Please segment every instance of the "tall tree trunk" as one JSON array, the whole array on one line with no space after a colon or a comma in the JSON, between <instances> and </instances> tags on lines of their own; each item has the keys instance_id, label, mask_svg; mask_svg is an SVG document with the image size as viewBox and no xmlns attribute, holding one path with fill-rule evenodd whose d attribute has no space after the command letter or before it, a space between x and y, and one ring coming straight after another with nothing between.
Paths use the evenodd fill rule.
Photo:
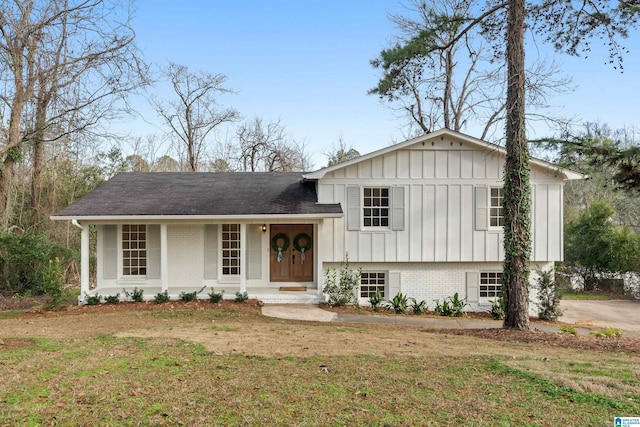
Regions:
<instances>
[{"instance_id":1,"label":"tall tree trunk","mask_svg":"<svg viewBox=\"0 0 640 427\"><path fill-rule=\"evenodd\" d=\"M41 81L41 89L45 92L39 94L37 98L35 125L36 127L32 137L32 162L31 185L31 198L30 202L31 214L30 220L32 225L36 224L44 218L40 218L41 205L42 180L41 176L44 160L44 152L45 148L44 137L44 128L46 121L47 108L51 97L49 92L44 90L44 85Z\"/></svg>"},{"instance_id":2,"label":"tall tree trunk","mask_svg":"<svg viewBox=\"0 0 640 427\"><path fill-rule=\"evenodd\" d=\"M507 151L505 168L503 205L504 209L504 240L505 254L503 280L506 308L504 328L530 329L528 310L528 288L531 246L530 239L530 177L529 154L525 131L525 77L524 28L525 6L524 0L510 0L508 10L507 33L507 51L508 75L506 109L506 145Z\"/></svg>"}]
</instances>

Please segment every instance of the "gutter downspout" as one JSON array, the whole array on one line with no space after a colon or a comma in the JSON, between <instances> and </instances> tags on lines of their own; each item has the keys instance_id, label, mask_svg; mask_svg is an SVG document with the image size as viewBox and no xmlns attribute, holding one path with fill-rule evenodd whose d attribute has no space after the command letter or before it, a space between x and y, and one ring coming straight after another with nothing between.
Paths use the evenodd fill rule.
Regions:
<instances>
[{"instance_id":1,"label":"gutter downspout","mask_svg":"<svg viewBox=\"0 0 640 427\"><path fill-rule=\"evenodd\" d=\"M80 289L80 294L78 297L78 303L82 304L86 295L88 295L90 289L89 288L89 226L83 226L75 219L71 219L72 224L81 230L81 254Z\"/></svg>"}]
</instances>

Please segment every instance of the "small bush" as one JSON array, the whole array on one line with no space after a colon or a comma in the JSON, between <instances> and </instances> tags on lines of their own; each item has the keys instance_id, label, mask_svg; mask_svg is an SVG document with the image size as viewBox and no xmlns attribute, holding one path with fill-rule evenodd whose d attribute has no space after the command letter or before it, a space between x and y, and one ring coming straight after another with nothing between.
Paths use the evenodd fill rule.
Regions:
<instances>
[{"instance_id":1,"label":"small bush","mask_svg":"<svg viewBox=\"0 0 640 427\"><path fill-rule=\"evenodd\" d=\"M208 294L210 303L216 303L220 302L223 298L224 290L220 292L216 293L214 289L212 286L210 294L209 292Z\"/></svg>"},{"instance_id":2,"label":"small bush","mask_svg":"<svg viewBox=\"0 0 640 427\"><path fill-rule=\"evenodd\" d=\"M58 309L56 308L61 308L64 288L64 276L60 267L60 261L58 257L53 260L49 260L48 266L43 270L42 277L42 291L49 296L49 301L46 305L47 308Z\"/></svg>"},{"instance_id":3,"label":"small bush","mask_svg":"<svg viewBox=\"0 0 640 427\"><path fill-rule=\"evenodd\" d=\"M552 271L538 271L537 286L538 284L538 303L536 304L538 308L538 315L539 319L544 320L553 321L562 315L561 311L559 307L560 299L559 288L552 278Z\"/></svg>"},{"instance_id":4,"label":"small bush","mask_svg":"<svg viewBox=\"0 0 640 427\"><path fill-rule=\"evenodd\" d=\"M360 283L361 273L361 269L354 271L349 266L348 254L338 270L334 269L328 269L325 273L325 285L323 291L328 297L327 303L331 306L357 305L357 296L356 292Z\"/></svg>"},{"instance_id":5,"label":"small bush","mask_svg":"<svg viewBox=\"0 0 640 427\"><path fill-rule=\"evenodd\" d=\"M396 314L402 314L406 313L408 306L408 301L406 296L399 292L399 293L394 296L391 300L387 300L387 306L393 309Z\"/></svg>"},{"instance_id":6,"label":"small bush","mask_svg":"<svg viewBox=\"0 0 640 427\"><path fill-rule=\"evenodd\" d=\"M491 314L493 320L503 320L505 316L505 311L504 300L501 296L491 301L491 309L487 311Z\"/></svg>"},{"instance_id":7,"label":"small bush","mask_svg":"<svg viewBox=\"0 0 640 427\"><path fill-rule=\"evenodd\" d=\"M166 289L165 291L157 294L154 298L154 300L156 304L160 304L169 302L170 299L168 295L168 291Z\"/></svg>"},{"instance_id":8,"label":"small bush","mask_svg":"<svg viewBox=\"0 0 640 427\"><path fill-rule=\"evenodd\" d=\"M381 294L379 289L376 289L376 293L373 295L369 297L369 303L372 308L374 311L378 311L379 307L384 303L384 299Z\"/></svg>"},{"instance_id":9,"label":"small bush","mask_svg":"<svg viewBox=\"0 0 640 427\"><path fill-rule=\"evenodd\" d=\"M181 301L186 302L192 301L196 299L198 294L202 292L205 288L206 287L202 287L199 291L189 292L184 292L184 291L180 293L179 297Z\"/></svg>"},{"instance_id":10,"label":"small bush","mask_svg":"<svg viewBox=\"0 0 640 427\"><path fill-rule=\"evenodd\" d=\"M124 289L123 290L124 293L128 299L130 299L135 302L142 302L143 300L143 296L144 290L135 287L131 293L130 293Z\"/></svg>"},{"instance_id":11,"label":"small bush","mask_svg":"<svg viewBox=\"0 0 640 427\"><path fill-rule=\"evenodd\" d=\"M120 294L118 293L115 295L110 295L105 297L105 302L108 304L117 304L120 302L119 298Z\"/></svg>"},{"instance_id":12,"label":"small bush","mask_svg":"<svg viewBox=\"0 0 640 427\"><path fill-rule=\"evenodd\" d=\"M85 294L85 304L88 305L98 305L100 304L102 300L102 296L98 294L92 295Z\"/></svg>"},{"instance_id":13,"label":"small bush","mask_svg":"<svg viewBox=\"0 0 640 427\"><path fill-rule=\"evenodd\" d=\"M423 314L426 312L427 308L427 304L425 300L418 302L414 297L410 298L411 304L411 308L414 314Z\"/></svg>"},{"instance_id":14,"label":"small bush","mask_svg":"<svg viewBox=\"0 0 640 427\"><path fill-rule=\"evenodd\" d=\"M565 325L559 328L560 332L561 332L573 335L577 335L577 329L575 326L571 325Z\"/></svg>"},{"instance_id":15,"label":"small bush","mask_svg":"<svg viewBox=\"0 0 640 427\"><path fill-rule=\"evenodd\" d=\"M457 291L453 296L446 298L441 305L438 300L435 300L436 305L434 309L434 312L442 316L455 317L459 317L465 315L464 309L467 305L464 299L460 299Z\"/></svg>"},{"instance_id":16,"label":"small bush","mask_svg":"<svg viewBox=\"0 0 640 427\"><path fill-rule=\"evenodd\" d=\"M235 295L235 302L242 303L249 299L248 292L246 291L242 293L238 291Z\"/></svg>"},{"instance_id":17,"label":"small bush","mask_svg":"<svg viewBox=\"0 0 640 427\"><path fill-rule=\"evenodd\" d=\"M591 335L593 335L597 337L604 337L608 338L615 337L620 337L623 335L621 331L615 328L608 326L605 330L599 331L591 331Z\"/></svg>"}]
</instances>

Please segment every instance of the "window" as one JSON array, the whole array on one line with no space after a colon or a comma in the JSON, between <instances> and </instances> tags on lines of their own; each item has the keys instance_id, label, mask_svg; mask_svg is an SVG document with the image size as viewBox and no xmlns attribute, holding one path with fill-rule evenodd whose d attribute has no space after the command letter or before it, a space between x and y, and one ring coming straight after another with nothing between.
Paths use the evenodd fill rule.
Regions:
<instances>
[{"instance_id":1,"label":"window","mask_svg":"<svg viewBox=\"0 0 640 427\"><path fill-rule=\"evenodd\" d=\"M222 275L240 275L240 224L222 224Z\"/></svg>"},{"instance_id":2,"label":"window","mask_svg":"<svg viewBox=\"0 0 640 427\"><path fill-rule=\"evenodd\" d=\"M480 274L480 299L492 300L501 297L502 277L502 272L484 272Z\"/></svg>"},{"instance_id":3,"label":"window","mask_svg":"<svg viewBox=\"0 0 640 427\"><path fill-rule=\"evenodd\" d=\"M122 225L122 254L123 276L143 276L147 274L146 225Z\"/></svg>"},{"instance_id":4,"label":"window","mask_svg":"<svg viewBox=\"0 0 640 427\"><path fill-rule=\"evenodd\" d=\"M364 206L363 211L364 227L389 227L389 188L368 187L364 187Z\"/></svg>"},{"instance_id":5,"label":"window","mask_svg":"<svg viewBox=\"0 0 640 427\"><path fill-rule=\"evenodd\" d=\"M375 295L377 290L379 290L382 297L386 297L385 292L386 277L386 273L382 272L362 272L361 275L360 298L368 298Z\"/></svg>"},{"instance_id":6,"label":"window","mask_svg":"<svg viewBox=\"0 0 640 427\"><path fill-rule=\"evenodd\" d=\"M503 199L503 189L500 187L494 187L490 189L490 227L503 227L504 225L503 209L502 205Z\"/></svg>"}]
</instances>

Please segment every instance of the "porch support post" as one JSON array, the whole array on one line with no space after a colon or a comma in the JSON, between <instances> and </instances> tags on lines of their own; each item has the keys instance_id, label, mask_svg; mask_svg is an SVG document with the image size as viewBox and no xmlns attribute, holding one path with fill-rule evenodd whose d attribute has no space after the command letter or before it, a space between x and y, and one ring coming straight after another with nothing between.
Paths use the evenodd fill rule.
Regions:
<instances>
[{"instance_id":1,"label":"porch support post","mask_svg":"<svg viewBox=\"0 0 640 427\"><path fill-rule=\"evenodd\" d=\"M168 291L168 284L169 280L168 273L168 257L167 230L167 224L160 224L160 247L161 269L161 282L162 292Z\"/></svg>"},{"instance_id":2,"label":"porch support post","mask_svg":"<svg viewBox=\"0 0 640 427\"><path fill-rule=\"evenodd\" d=\"M89 269L90 249L89 238L89 228L88 224L83 226L80 226L81 230L81 271L80 278L81 292L79 297L80 301L84 299L85 295L89 293L89 280L90 276Z\"/></svg>"},{"instance_id":3,"label":"porch support post","mask_svg":"<svg viewBox=\"0 0 640 427\"><path fill-rule=\"evenodd\" d=\"M247 253L246 249L247 239L246 232L247 234L247 227L245 223L241 223L240 226L240 292L243 293L246 291L247 264L246 260L247 258Z\"/></svg>"},{"instance_id":4,"label":"porch support post","mask_svg":"<svg viewBox=\"0 0 640 427\"><path fill-rule=\"evenodd\" d=\"M324 236L324 219L322 219L317 225L315 242L316 260L315 264L316 274L317 293L318 297L321 301L324 301L324 296L323 291L324 283L323 260L323 245L324 239L321 237Z\"/></svg>"}]
</instances>

